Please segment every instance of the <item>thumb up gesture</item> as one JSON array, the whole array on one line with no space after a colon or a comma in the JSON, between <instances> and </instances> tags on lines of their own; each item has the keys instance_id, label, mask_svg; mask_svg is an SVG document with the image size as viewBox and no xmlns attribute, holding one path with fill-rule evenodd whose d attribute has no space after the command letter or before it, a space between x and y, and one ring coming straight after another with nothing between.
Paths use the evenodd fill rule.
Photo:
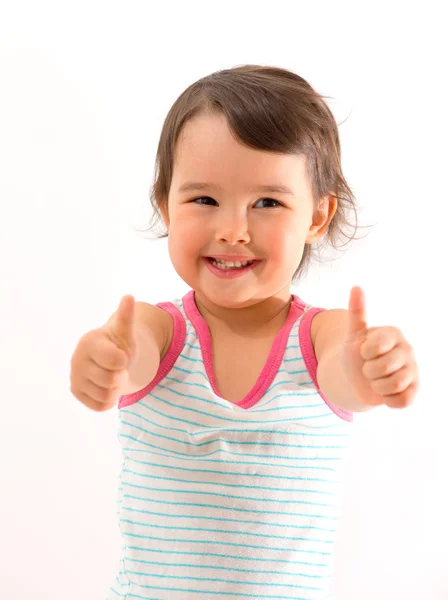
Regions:
<instances>
[{"instance_id":1,"label":"thumb up gesture","mask_svg":"<svg viewBox=\"0 0 448 600\"><path fill-rule=\"evenodd\" d=\"M90 331L81 338L71 359L71 391L74 396L87 406L96 411L104 411L114 407L120 390L127 381L129 374L129 369L136 359L138 354L135 319L135 299L130 295L126 295L121 300L117 310L103 327Z\"/></svg>"},{"instance_id":2,"label":"thumb up gesture","mask_svg":"<svg viewBox=\"0 0 448 600\"><path fill-rule=\"evenodd\" d=\"M398 328L389 326L373 327L367 327L365 296L363 290L357 286L352 288L349 303L349 319L345 342L343 346L342 361L344 371L356 395L370 406L385 405L395 408L403 408L409 406L415 397L419 385L418 372L413 350Z\"/></svg>"},{"instance_id":3,"label":"thumb up gesture","mask_svg":"<svg viewBox=\"0 0 448 600\"><path fill-rule=\"evenodd\" d=\"M135 298L131 295L126 295L121 300L118 309L104 327L106 333L115 346L126 354L130 362L134 361L137 353L136 336L135 311Z\"/></svg>"}]
</instances>

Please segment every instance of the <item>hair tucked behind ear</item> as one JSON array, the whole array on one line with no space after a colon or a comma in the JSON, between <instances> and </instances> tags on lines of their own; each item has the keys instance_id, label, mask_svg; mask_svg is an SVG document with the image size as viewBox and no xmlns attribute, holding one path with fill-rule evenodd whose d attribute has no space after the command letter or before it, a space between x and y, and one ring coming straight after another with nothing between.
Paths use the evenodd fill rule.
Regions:
<instances>
[{"instance_id":1,"label":"hair tucked behind ear","mask_svg":"<svg viewBox=\"0 0 448 600\"><path fill-rule=\"evenodd\" d=\"M341 166L341 153L338 126L332 113L321 95L316 92L307 81L295 73L281 68L256 65L245 65L215 72L195 82L184 91L175 102L166 116L157 150L154 180L150 195L154 214L149 227L140 231L155 230L157 225L162 224L161 209L166 208L172 177L176 144L183 127L190 120L200 114L221 113L226 117L230 129L237 140L251 148L287 154L303 154L306 158L306 168L313 197L314 209L318 208L320 199L329 194L336 197L338 202L337 208L324 236L312 245L305 244L302 259L293 276L294 283L306 274L313 259L321 260L319 243L329 241L336 250L339 235L349 239L342 247L355 238L358 225L355 197L344 177ZM355 214L356 226L351 225L347 216L351 209ZM347 227L355 227L352 237L345 233ZM165 228L157 238L167 237Z\"/></svg>"}]
</instances>

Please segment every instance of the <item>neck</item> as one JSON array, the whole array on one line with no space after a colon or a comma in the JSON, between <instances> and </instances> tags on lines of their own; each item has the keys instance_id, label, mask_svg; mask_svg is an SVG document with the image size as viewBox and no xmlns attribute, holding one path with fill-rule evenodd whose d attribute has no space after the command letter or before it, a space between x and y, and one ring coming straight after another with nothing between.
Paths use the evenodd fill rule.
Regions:
<instances>
[{"instance_id":1,"label":"neck","mask_svg":"<svg viewBox=\"0 0 448 600\"><path fill-rule=\"evenodd\" d=\"M266 333L270 328L274 328L275 332L278 331L279 322L284 323L288 314L293 298L290 293L272 297L242 308L228 308L217 305L195 292L194 297L196 306L203 317L210 326L212 324L229 330L235 333L247 335L253 333Z\"/></svg>"}]
</instances>

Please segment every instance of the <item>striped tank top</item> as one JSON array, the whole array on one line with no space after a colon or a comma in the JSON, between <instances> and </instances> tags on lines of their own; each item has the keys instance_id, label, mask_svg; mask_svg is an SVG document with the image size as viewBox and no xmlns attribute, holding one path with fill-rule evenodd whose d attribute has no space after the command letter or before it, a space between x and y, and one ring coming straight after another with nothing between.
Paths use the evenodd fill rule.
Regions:
<instances>
[{"instance_id":1,"label":"striped tank top","mask_svg":"<svg viewBox=\"0 0 448 600\"><path fill-rule=\"evenodd\" d=\"M220 396L214 375L211 338L208 326L198 310L192 289L182 299L157 304L172 316L174 323L173 340L153 380L142 391L118 397L119 437L123 460L119 474L118 517L123 543L118 575L108 590L107 600L128 599L154 600L271 599L322 600L332 598L331 583L335 538L343 478L343 461L349 445L352 414L331 405L320 392L316 378L317 363L309 333L313 316L324 309L310 306L294 294L286 321L276 336L264 367L250 392L237 404Z\"/></svg>"}]
</instances>

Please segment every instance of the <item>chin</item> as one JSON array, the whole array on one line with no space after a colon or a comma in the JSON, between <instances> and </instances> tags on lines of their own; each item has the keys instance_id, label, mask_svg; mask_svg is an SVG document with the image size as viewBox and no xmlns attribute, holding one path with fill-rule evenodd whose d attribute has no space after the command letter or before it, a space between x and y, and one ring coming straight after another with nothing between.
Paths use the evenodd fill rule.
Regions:
<instances>
[{"instance_id":1,"label":"chin","mask_svg":"<svg viewBox=\"0 0 448 600\"><path fill-rule=\"evenodd\" d=\"M198 291L199 295L205 297L210 302L222 308L233 309L246 308L254 305L265 299L262 297L250 295L247 290L209 290L200 287L196 288Z\"/></svg>"}]
</instances>

